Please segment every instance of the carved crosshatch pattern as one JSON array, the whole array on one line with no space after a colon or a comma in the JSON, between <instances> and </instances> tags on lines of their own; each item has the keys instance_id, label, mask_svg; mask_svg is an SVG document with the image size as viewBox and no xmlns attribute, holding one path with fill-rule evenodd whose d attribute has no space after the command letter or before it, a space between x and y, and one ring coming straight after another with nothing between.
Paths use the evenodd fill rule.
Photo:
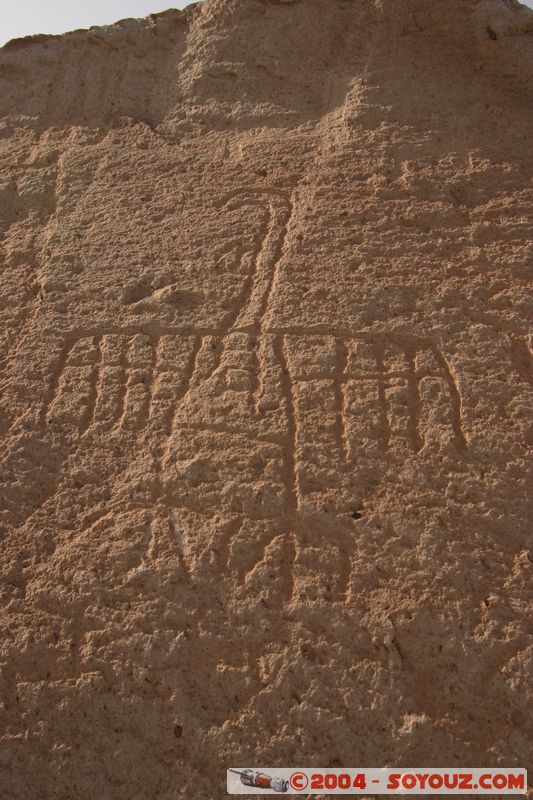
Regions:
<instances>
[{"instance_id":1,"label":"carved crosshatch pattern","mask_svg":"<svg viewBox=\"0 0 533 800\"><path fill-rule=\"evenodd\" d=\"M260 341L240 332L221 337L167 333L154 338L131 332L88 336L75 341L61 360L62 367L46 417L51 423L69 427L82 437L86 431L135 431L149 435L153 443L156 489L155 506L146 510L147 542L142 564L148 567L166 541L177 555L183 579L189 580L194 562L179 531L181 496L187 494L187 502L214 514L222 502L216 480L221 463L227 461L227 443L230 436L236 489L233 500L243 505L216 547L226 551L224 566L231 569L230 543L246 520L270 519L271 529L256 546L248 542L251 561L247 581L253 583L255 571L275 551L284 567L279 597L290 603L295 592L314 598L312 555L319 548L328 562L331 580L330 599L345 602L349 595L351 539L342 528L324 533L324 522L313 536L302 522L313 505L313 497L327 489L330 477L344 471L348 476L364 458L391 459L424 458L424 448L451 444L459 453L467 446L461 424L460 395L443 355L432 345L415 342L401 345L390 339L373 341L361 335L345 337L266 332ZM240 485L252 459L275 466L265 503L255 506ZM229 413L212 419L197 415L198 397L212 396L213 411L237 408L239 415L234 421ZM271 382L277 381L277 404L265 405L257 387L267 385L269 372ZM281 407L284 419L278 432L263 432L262 426L269 415L278 415ZM207 496L202 481L195 495L199 475L214 472L213 497ZM293 520L289 530L277 530L275 519L280 509ZM214 370L211 359L217 347L224 352ZM190 447L191 436L201 434L201 443ZM264 353L262 359L253 359L254 346ZM184 472L180 465L180 457L188 464Z\"/></svg>"},{"instance_id":2,"label":"carved crosshatch pattern","mask_svg":"<svg viewBox=\"0 0 533 800\"><path fill-rule=\"evenodd\" d=\"M144 428L150 423L168 439L192 393L215 383L215 396L227 391L246 395L249 417L246 434L254 437L254 421L279 407L282 401L285 408L284 434L288 435L293 451L285 457L294 482L298 482L294 466L297 449L299 462L318 453L341 464L349 463L363 452L420 451L427 443L428 431L437 429L460 449L466 445L461 423L461 401L459 391L443 355L430 342L400 341L393 337L376 340L362 334L317 333L311 330L278 330L264 326L294 206L285 192L247 187L222 199L219 206L244 209L251 203L265 208L265 220L257 236L253 263L239 297L217 330L184 332L171 327L156 335L146 335L141 328L99 328L79 336L67 336L54 368L42 415L43 423L48 419L76 428L81 435L93 425L102 430ZM336 421L322 431L321 415Z\"/></svg>"},{"instance_id":3,"label":"carved crosshatch pattern","mask_svg":"<svg viewBox=\"0 0 533 800\"><path fill-rule=\"evenodd\" d=\"M200 472L212 476L210 486L218 487L226 458L233 459L229 468L237 477L230 505L241 508L220 538L218 556L226 567L231 563L231 539L243 534L246 519L269 519L272 527L249 566L252 573L273 547L287 566L282 595L289 601L294 592L286 587L305 577L310 555L319 546L299 530L301 515L313 509L334 475L350 475L366 458L393 461L424 457L425 448L453 446L459 453L467 447L461 419L461 398L458 386L442 352L432 342L419 338L300 327L280 329L269 323L268 314L293 213L293 201L282 192L248 188L221 199L220 208L245 209L251 204L264 209L264 219L256 236L249 269L240 294L217 328L182 330L176 326L103 326L66 336L55 363L41 415L42 426L68 431L75 439L89 434L118 436L136 433L150 443L154 484L152 504L146 508L146 546L142 564L149 564L163 541L173 544L186 575L190 577L189 555L180 530L179 511L182 497L208 513L226 502L215 487L210 494L196 488ZM350 571L346 535L332 530L329 536L334 584L331 597L346 598ZM293 520L289 530L277 530L274 520L281 510ZM232 455L226 454L228 440L232 445Z\"/></svg>"},{"instance_id":4,"label":"carved crosshatch pattern","mask_svg":"<svg viewBox=\"0 0 533 800\"><path fill-rule=\"evenodd\" d=\"M467 447L461 421L461 397L443 354L433 344L417 342L399 344L393 337L375 341L361 334L352 336L267 332L259 340L247 334L232 333L222 338L214 335L168 333L153 337L128 330L121 332L89 334L66 344L57 363L48 400L43 409L43 421L59 423L83 433L93 426L103 431L122 428L140 430L150 425L168 435L175 424L178 407L186 405L190 395L210 384L220 390L245 394L250 416L246 428L234 432L254 436L254 422L272 410L262 402L269 369L285 373L287 404L294 409L295 423L285 421L285 433L294 427L294 446L309 454L321 450L340 464L348 463L362 453L395 452L416 453L432 442L429 430L438 431L460 450ZM335 419L335 424L323 429L322 418ZM262 353L263 367L256 353Z\"/></svg>"}]
</instances>

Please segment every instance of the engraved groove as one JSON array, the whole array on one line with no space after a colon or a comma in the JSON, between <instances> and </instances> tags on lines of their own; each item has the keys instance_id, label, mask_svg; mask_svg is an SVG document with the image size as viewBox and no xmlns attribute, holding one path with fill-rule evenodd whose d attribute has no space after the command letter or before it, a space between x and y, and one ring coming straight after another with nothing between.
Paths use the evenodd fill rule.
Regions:
<instances>
[{"instance_id":1,"label":"engraved groove","mask_svg":"<svg viewBox=\"0 0 533 800\"><path fill-rule=\"evenodd\" d=\"M45 427L49 411L58 393L60 381L66 366L68 358L77 341L76 338L71 339L67 336L61 351L55 367L52 371L49 387L47 394L44 401L41 416L41 425Z\"/></svg>"},{"instance_id":2,"label":"engraved groove","mask_svg":"<svg viewBox=\"0 0 533 800\"><path fill-rule=\"evenodd\" d=\"M348 354L345 340L338 338L335 341L335 372L334 377L335 385L334 389L335 399L334 407L336 420L337 446L341 457L342 462L346 462L349 454L349 450L346 433L346 415L344 389L344 384L346 380L346 371L348 360Z\"/></svg>"},{"instance_id":3,"label":"engraved groove","mask_svg":"<svg viewBox=\"0 0 533 800\"><path fill-rule=\"evenodd\" d=\"M170 509L168 513L168 527L171 540L175 543L177 550L180 564L183 570L187 582L191 582L191 572L187 561L187 557L184 546L183 536L180 530L178 517L176 509Z\"/></svg>"},{"instance_id":4,"label":"engraved groove","mask_svg":"<svg viewBox=\"0 0 533 800\"><path fill-rule=\"evenodd\" d=\"M217 561L221 569L227 569L229 565L230 541L238 534L242 527L244 522L244 518L237 518L239 519L234 519L225 524L223 532L217 539L217 545L214 549L216 554Z\"/></svg>"},{"instance_id":5,"label":"engraved groove","mask_svg":"<svg viewBox=\"0 0 533 800\"><path fill-rule=\"evenodd\" d=\"M378 373L378 392L380 407L380 432L381 430L380 442L382 450L386 451L389 447L391 438L391 434L389 414L389 404L386 395L386 380L384 368L384 346L382 342L376 344L376 357Z\"/></svg>"},{"instance_id":6,"label":"engraved groove","mask_svg":"<svg viewBox=\"0 0 533 800\"><path fill-rule=\"evenodd\" d=\"M169 411L169 425L165 433L165 440L161 445L156 456L156 468L158 488L160 495L162 491L160 483L162 472L167 465L170 455L171 441L171 437L176 425L181 403L186 396L192 383L197 369L199 356L202 346L203 338L199 336L194 338L192 348L184 374L182 386L182 390L174 398L173 405Z\"/></svg>"},{"instance_id":7,"label":"engraved groove","mask_svg":"<svg viewBox=\"0 0 533 800\"><path fill-rule=\"evenodd\" d=\"M277 337L274 342L274 349L281 368L281 385L284 402L287 431L286 441L284 445L284 483L286 495L286 504L288 512L298 510L299 504L295 462L296 446L296 428L294 402L294 390L289 372L286 351L285 337Z\"/></svg>"},{"instance_id":8,"label":"engraved groove","mask_svg":"<svg viewBox=\"0 0 533 800\"><path fill-rule=\"evenodd\" d=\"M102 360L101 337L97 337L95 341L97 356L97 360L91 374L88 399L85 413L81 421L79 430L80 434L85 433L90 427L94 420L95 411L98 398L98 392L102 374Z\"/></svg>"},{"instance_id":9,"label":"engraved groove","mask_svg":"<svg viewBox=\"0 0 533 800\"><path fill-rule=\"evenodd\" d=\"M244 332L260 336L262 332L263 319L267 310L274 285L279 261L282 253L289 221L293 211L292 203L284 194L269 190L260 190L244 189L231 195L225 200L225 205L238 198L244 199L243 205L257 202L253 197L270 197L267 220L256 238L256 244L254 250L253 268L245 280L238 300L217 334L224 338L211 368L205 376L207 381L219 368L228 344L226 338L230 332ZM282 201L281 211L272 200ZM252 403L256 393L252 389Z\"/></svg>"},{"instance_id":10,"label":"engraved groove","mask_svg":"<svg viewBox=\"0 0 533 800\"><path fill-rule=\"evenodd\" d=\"M124 416L126 405L127 386L128 374L128 370L127 349L125 353L123 346L120 351L119 364L121 380L118 385L118 389L116 407L114 414L110 422L110 428L112 429L120 427L120 422Z\"/></svg>"},{"instance_id":11,"label":"engraved groove","mask_svg":"<svg viewBox=\"0 0 533 800\"><path fill-rule=\"evenodd\" d=\"M442 367L444 377L448 386L452 407L452 421L455 437L455 443L458 449L462 451L466 450L467 446L467 440L462 425L462 396L458 384L453 375L450 367L445 357L439 349L433 347L433 352L436 359Z\"/></svg>"},{"instance_id":12,"label":"engraved groove","mask_svg":"<svg viewBox=\"0 0 533 800\"><path fill-rule=\"evenodd\" d=\"M411 349L406 352L408 364L408 371L407 378L409 402L408 406L409 410L409 432L414 451L419 452L422 448L424 443L419 431L421 404L421 399L419 385L419 380L415 371L415 351Z\"/></svg>"},{"instance_id":13,"label":"engraved groove","mask_svg":"<svg viewBox=\"0 0 533 800\"><path fill-rule=\"evenodd\" d=\"M295 590L295 575L296 545L294 533L290 532L284 536L284 543L281 568L282 570L282 580L284 588L284 603L289 606L293 601Z\"/></svg>"},{"instance_id":14,"label":"engraved groove","mask_svg":"<svg viewBox=\"0 0 533 800\"><path fill-rule=\"evenodd\" d=\"M171 401L160 391L165 373L181 367L181 362L166 361L160 365L159 352L163 337L157 333L146 336L144 328L111 328L103 326L96 330L84 330L82 337L69 335L65 339L51 376L41 415L43 426L53 403L67 388L61 384L66 367L81 364L87 371L87 399L79 429L81 434L103 418L104 427L121 428L132 416L134 429L141 430L151 422L154 410L154 393L159 392L161 417L154 421L168 439L178 423L178 417L186 397L212 374L215 361L220 362L220 353L226 350L228 367L248 370L250 398L249 415L250 424L263 417L265 411L278 408L274 395L285 403L290 436L296 442L298 422L291 419L294 409L294 389L289 371L289 342L294 335L264 333L259 340L237 341L200 333L195 336L164 333L165 338L177 337L192 342L180 389ZM430 376L442 380L446 386L450 405L455 444L461 450L466 447L466 439L462 426L462 400L459 387L443 354L432 343L413 337L382 336L378 340L366 333L332 337L335 351L333 372L335 431L335 445L343 465L349 463L351 447L347 433L346 385L373 382L378 391L380 428L379 446L385 452L392 444L391 414L394 414L394 437L398 435L396 415L406 404L407 441L415 453L425 446L420 430L422 406L419 383ZM375 353L375 369L364 361L365 372L357 371L357 362L351 361L348 375L348 349L356 342L366 343ZM280 437L218 424L203 423L206 429L234 434L244 434L259 441L279 443ZM126 346L109 343L114 355L109 364L103 350L105 338L119 336ZM385 346L395 348L390 371L385 364ZM292 497L298 495L296 478L286 484ZM174 360L190 347L169 348ZM520 366L524 369L524 345L519 345ZM194 421L181 420L180 427L195 427ZM304 384L316 379L304 375L297 379ZM96 361L88 345L92 339L96 348ZM132 355L135 346L141 362L135 364ZM400 386L406 386L406 400L401 400ZM133 403L130 393L136 382L137 395ZM286 462L295 466L295 450ZM70 357L75 347L77 351L71 364ZM400 364L402 351L406 368ZM300 331L295 340L306 337ZM157 448L161 453L166 448L163 444ZM114 418L109 420L111 404ZM268 383L269 395L263 398ZM109 380L104 387L105 374Z\"/></svg>"}]
</instances>

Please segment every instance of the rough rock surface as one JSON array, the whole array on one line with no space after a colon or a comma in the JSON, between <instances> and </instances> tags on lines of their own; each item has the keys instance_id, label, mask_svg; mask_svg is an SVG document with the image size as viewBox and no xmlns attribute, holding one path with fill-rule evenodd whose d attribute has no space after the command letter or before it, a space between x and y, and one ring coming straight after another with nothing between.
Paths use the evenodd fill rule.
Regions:
<instances>
[{"instance_id":1,"label":"rough rock surface","mask_svg":"<svg viewBox=\"0 0 533 800\"><path fill-rule=\"evenodd\" d=\"M208 800L225 797L225 768L231 765L526 766L532 762L531 513L526 467L533 436L531 343L528 334L533 145L533 13L512 0L210 0L203 4L68 35L12 41L0 51L1 485L0 794L3 800Z\"/></svg>"}]
</instances>

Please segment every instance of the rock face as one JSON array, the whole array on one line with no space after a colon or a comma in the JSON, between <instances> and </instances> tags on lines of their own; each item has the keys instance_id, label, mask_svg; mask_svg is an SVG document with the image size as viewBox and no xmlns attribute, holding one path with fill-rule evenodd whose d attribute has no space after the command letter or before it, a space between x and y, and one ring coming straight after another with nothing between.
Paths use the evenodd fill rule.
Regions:
<instances>
[{"instance_id":1,"label":"rock face","mask_svg":"<svg viewBox=\"0 0 533 800\"><path fill-rule=\"evenodd\" d=\"M527 766L532 757L531 694L531 508L526 475L528 447L533 443L532 360L528 330L533 143L533 14L512 0L209 0L202 4L104 28L11 42L0 51L1 446L2 605L0 651L0 793L5 800L162 800L223 798L226 767L238 764L291 766Z\"/></svg>"}]
</instances>

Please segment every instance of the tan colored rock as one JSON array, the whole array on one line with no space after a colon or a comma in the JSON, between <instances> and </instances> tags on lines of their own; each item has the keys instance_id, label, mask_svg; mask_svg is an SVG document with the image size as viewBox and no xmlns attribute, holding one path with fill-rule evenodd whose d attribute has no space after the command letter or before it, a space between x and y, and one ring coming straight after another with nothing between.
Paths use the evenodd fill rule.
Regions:
<instances>
[{"instance_id":1,"label":"tan colored rock","mask_svg":"<svg viewBox=\"0 0 533 800\"><path fill-rule=\"evenodd\" d=\"M1 474L0 796L5 800L210 800L225 797L225 770L230 765L531 766L531 480L526 469L533 439L530 269L533 147L532 58L533 13L512 0L209 0L202 4L90 31L13 41L0 50Z\"/></svg>"}]
</instances>

